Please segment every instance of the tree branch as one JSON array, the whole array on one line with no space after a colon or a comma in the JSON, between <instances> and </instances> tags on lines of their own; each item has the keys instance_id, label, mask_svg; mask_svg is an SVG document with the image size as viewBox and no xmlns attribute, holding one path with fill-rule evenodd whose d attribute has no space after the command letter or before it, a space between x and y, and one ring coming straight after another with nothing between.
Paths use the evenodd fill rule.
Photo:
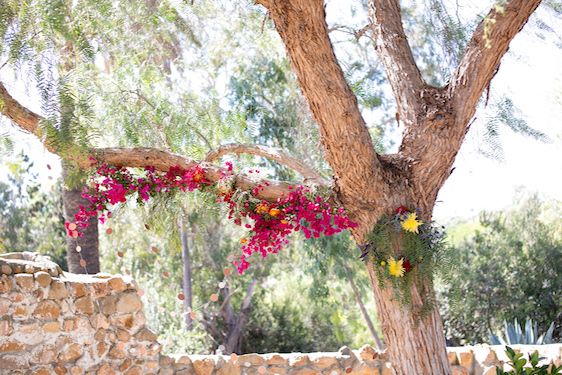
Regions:
<instances>
[{"instance_id":1,"label":"tree branch","mask_svg":"<svg viewBox=\"0 0 562 375\"><path fill-rule=\"evenodd\" d=\"M359 29L355 29L349 26L345 25L341 25L337 24L332 26L328 29L328 33L332 33L334 31L340 31L354 36L357 41L369 31L372 27L371 23L368 24Z\"/></svg>"},{"instance_id":2,"label":"tree branch","mask_svg":"<svg viewBox=\"0 0 562 375\"><path fill-rule=\"evenodd\" d=\"M419 94L425 85L420 72L415 62L403 28L399 0L371 0L369 5L371 22L376 42L376 49L383 65L396 100L400 118L406 126L414 125L420 109Z\"/></svg>"},{"instance_id":3,"label":"tree branch","mask_svg":"<svg viewBox=\"0 0 562 375\"><path fill-rule=\"evenodd\" d=\"M110 148L92 149L91 151L96 160L110 165L126 167L137 167L141 168L148 165L153 166L160 171L166 171L173 166L179 166L185 169L190 168L198 164L205 168L206 172L205 177L210 181L214 183L220 181L222 168L206 163L202 163L183 156L152 148L142 148ZM263 180L255 180L246 175L241 174L236 176L234 184L236 188L246 191L250 191L260 184L263 188L256 197L269 201L276 201L280 196L289 192L290 183L261 179ZM82 162L80 166L85 166Z\"/></svg>"},{"instance_id":4,"label":"tree branch","mask_svg":"<svg viewBox=\"0 0 562 375\"><path fill-rule=\"evenodd\" d=\"M53 146L49 144L45 138L45 134L40 126L40 122L44 119L41 116L28 109L22 105L10 95L2 82L0 82L0 112L16 124L22 129L38 137L50 152L56 153Z\"/></svg>"},{"instance_id":5,"label":"tree branch","mask_svg":"<svg viewBox=\"0 0 562 375\"><path fill-rule=\"evenodd\" d=\"M341 68L336 59L328 34L323 0L265 0L257 1L266 7L284 43L301 89L319 126L321 138L326 154L326 159L334 171L336 187L339 193L339 197L352 218L356 220L360 210L357 205L357 196L373 198L383 190L386 184L377 155L373 147L373 143L358 106L356 98L346 81Z\"/></svg>"},{"instance_id":6,"label":"tree branch","mask_svg":"<svg viewBox=\"0 0 562 375\"><path fill-rule=\"evenodd\" d=\"M453 74L450 82L445 88L436 88L427 86L421 91L422 109L417 120L418 124L414 127L406 128L400 148L400 153L412 162L411 167L412 180L416 188L417 205L427 212L431 211L440 189L451 173L453 164L474 116L480 97L499 68L500 61L507 51L511 41L525 24L530 16L539 4L541 0L511 0L502 6L503 12L496 6L480 24L476 29L457 68Z\"/></svg>"},{"instance_id":7,"label":"tree branch","mask_svg":"<svg viewBox=\"0 0 562 375\"><path fill-rule=\"evenodd\" d=\"M142 168L149 165L154 166L157 170L165 172L172 166L179 166L186 169L200 163L189 158L169 152L151 148L93 148L86 151L72 145L65 148L64 153L49 144L43 133L39 123L44 119L39 115L29 110L22 105L9 94L4 85L0 81L0 112L20 128L38 137L49 151L62 157L84 169L92 168L92 161L88 158L92 156L99 162L120 167L137 167ZM256 198L275 202L280 196L289 192L290 183L266 180L256 180L244 175L236 175L235 180L235 187L249 192L259 185L263 186ZM206 171L206 178L212 182L217 182L221 177L222 169L207 163L201 163Z\"/></svg>"},{"instance_id":8,"label":"tree branch","mask_svg":"<svg viewBox=\"0 0 562 375\"><path fill-rule=\"evenodd\" d=\"M232 143L220 146L219 148L208 153L205 158L205 161L210 163L228 154L247 154L259 156L272 160L280 164L284 165L297 172L306 180L323 185L328 185L321 175L312 168L303 164L298 160L294 158L277 148L268 147L259 145L252 145L246 144Z\"/></svg>"},{"instance_id":9,"label":"tree branch","mask_svg":"<svg viewBox=\"0 0 562 375\"><path fill-rule=\"evenodd\" d=\"M448 88L460 126L466 126L474 114L479 100L483 92L498 70L501 59L508 49L510 42L523 27L542 0L512 0L501 6L496 6L479 25L475 31L456 70L453 74Z\"/></svg>"}]
</instances>

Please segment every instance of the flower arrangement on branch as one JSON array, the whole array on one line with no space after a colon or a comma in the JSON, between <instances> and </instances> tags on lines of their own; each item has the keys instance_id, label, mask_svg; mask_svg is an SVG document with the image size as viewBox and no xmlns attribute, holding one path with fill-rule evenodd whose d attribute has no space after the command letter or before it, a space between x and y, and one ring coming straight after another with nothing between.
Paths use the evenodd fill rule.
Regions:
<instances>
[{"instance_id":1,"label":"flower arrangement on branch","mask_svg":"<svg viewBox=\"0 0 562 375\"><path fill-rule=\"evenodd\" d=\"M419 218L419 212L404 206L400 206L396 209L394 214L383 216L375 225L367 239L367 244L362 247L361 259L372 263L376 271L381 287L386 287L389 283L395 290L394 297L404 305L415 310L418 314L422 315L431 309L434 303L430 285L433 279L433 269L443 260L445 253L444 228L436 226L432 223L424 223ZM414 306L412 299L412 287L414 283L422 302L422 306Z\"/></svg>"},{"instance_id":2,"label":"flower arrangement on branch","mask_svg":"<svg viewBox=\"0 0 562 375\"><path fill-rule=\"evenodd\" d=\"M288 241L287 237L294 232L302 232L306 238L332 235L356 226L347 216L342 207L333 208L328 199L311 188L303 185L289 186L289 192L283 195L274 202L270 202L256 198L265 186L259 184L250 191L243 191L235 187L236 176L231 163L227 163L226 168L221 171L221 177L216 184L206 178L206 169L198 164L186 170L178 166L171 167L166 173L156 171L154 167L147 166L142 173L134 173L126 168L109 166L105 164L99 165L90 179L90 186L84 188L82 195L89 203L88 207L80 206L74 222L66 222L65 225L68 236L75 238L82 236L83 229L89 225L90 218L97 217L102 224L109 218L115 205L126 202L128 198L133 197L141 204L158 194L169 194L196 190L211 191L216 194L218 201L228 205L228 216L236 225L243 226L249 230L248 234L240 240L242 247L242 255L234 264L241 274L249 267L249 257L255 253L259 253L264 257L272 253L277 253ZM249 171L258 174L257 170Z\"/></svg>"}]
</instances>

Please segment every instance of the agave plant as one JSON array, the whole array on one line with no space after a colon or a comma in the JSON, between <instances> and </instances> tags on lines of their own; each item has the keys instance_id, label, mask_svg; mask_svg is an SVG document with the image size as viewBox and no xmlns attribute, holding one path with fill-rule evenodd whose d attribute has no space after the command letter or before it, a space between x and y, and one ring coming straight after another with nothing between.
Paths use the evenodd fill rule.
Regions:
<instances>
[{"instance_id":1,"label":"agave plant","mask_svg":"<svg viewBox=\"0 0 562 375\"><path fill-rule=\"evenodd\" d=\"M490 335L490 344L495 345L513 345L517 344L540 345L553 343L554 322L551 323L547 331L540 335L539 336L537 323L532 321L533 320L527 317L524 327L519 325L518 319L515 319L513 323L504 321L504 330L503 335L499 332Z\"/></svg>"}]
</instances>

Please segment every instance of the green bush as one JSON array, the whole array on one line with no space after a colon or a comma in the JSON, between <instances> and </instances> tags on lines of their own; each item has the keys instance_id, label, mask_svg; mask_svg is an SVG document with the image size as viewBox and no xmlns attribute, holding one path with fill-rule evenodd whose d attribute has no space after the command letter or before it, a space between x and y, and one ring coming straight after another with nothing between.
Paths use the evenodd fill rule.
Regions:
<instances>
[{"instance_id":1,"label":"green bush","mask_svg":"<svg viewBox=\"0 0 562 375\"><path fill-rule=\"evenodd\" d=\"M60 180L53 183L49 193L44 187L45 183L40 180L37 169L25 154L21 153L0 161L0 166L8 171L6 181L0 181L0 253L29 251L42 253L49 256L65 270L67 269L66 252L66 234L64 228L64 222L61 192L62 186Z\"/></svg>"},{"instance_id":2,"label":"green bush","mask_svg":"<svg viewBox=\"0 0 562 375\"><path fill-rule=\"evenodd\" d=\"M539 366L539 362L541 359L537 351L529 355L529 360L525 359L521 353L516 353L513 349L508 346L506 349L506 354L509 359L508 363L513 369L509 371L504 371L499 367L496 368L496 375L555 375L562 374L562 366L557 367L554 363ZM525 367L528 363L530 366Z\"/></svg>"},{"instance_id":3,"label":"green bush","mask_svg":"<svg viewBox=\"0 0 562 375\"><path fill-rule=\"evenodd\" d=\"M555 322L553 339L556 343L560 336L562 293L562 224L559 217L562 206L560 202L544 202L534 196L521 200L514 210L481 214L479 224L473 235L454 245L451 256L453 264L442 277L442 285L439 291L441 311L443 315L447 338L450 344L458 345L483 342L488 339L490 333L500 330L504 321L532 319L541 333L547 331L551 323Z\"/></svg>"}]
</instances>

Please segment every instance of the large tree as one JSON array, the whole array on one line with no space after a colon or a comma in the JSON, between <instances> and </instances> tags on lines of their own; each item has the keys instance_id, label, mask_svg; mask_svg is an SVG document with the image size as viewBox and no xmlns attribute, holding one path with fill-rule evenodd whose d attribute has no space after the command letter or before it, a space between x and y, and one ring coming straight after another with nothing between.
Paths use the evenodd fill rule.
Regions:
<instances>
[{"instance_id":1,"label":"large tree","mask_svg":"<svg viewBox=\"0 0 562 375\"><path fill-rule=\"evenodd\" d=\"M354 240L362 246L375 223L384 215L392 213L400 204L419 208L424 221L430 221L438 192L450 174L453 163L474 115L480 98L499 68L500 61L514 36L520 31L541 0L508 0L491 10L474 32L456 68L444 87L435 87L425 83L415 62L402 23L399 0L370 0L370 28L376 41L376 51L384 67L396 101L398 117L405 129L399 151L394 154L377 154L354 94L346 81L330 40L323 0L257 0L265 8L284 44L302 92L318 125L326 159L333 171L333 192L357 226L353 231ZM389 356L398 374L449 374L442 323L438 312L435 308L421 320L392 297L392 288L380 285L372 263L367 263ZM63 151L41 124L41 117L25 108L12 98L4 87L0 85L0 96L3 100L2 113L22 128L38 136L50 151L58 154L84 168L89 168L88 154L94 155L99 161L118 166L141 167L150 164L163 171L176 164L186 168L199 162L163 150L144 148L111 148L86 150L66 144ZM227 153L249 153L273 159L294 169L310 181L323 182L316 173L288 155L253 145L229 145L209 155L209 161ZM271 181L260 193L260 198L273 201L288 190L288 183ZM259 183L243 175L237 175L236 188L250 190ZM414 285L410 291L413 301L420 301L420 288L431 289L431 282L427 280L422 284ZM220 168L210 164L206 166L206 178L216 182L220 177Z\"/></svg>"}]
</instances>

